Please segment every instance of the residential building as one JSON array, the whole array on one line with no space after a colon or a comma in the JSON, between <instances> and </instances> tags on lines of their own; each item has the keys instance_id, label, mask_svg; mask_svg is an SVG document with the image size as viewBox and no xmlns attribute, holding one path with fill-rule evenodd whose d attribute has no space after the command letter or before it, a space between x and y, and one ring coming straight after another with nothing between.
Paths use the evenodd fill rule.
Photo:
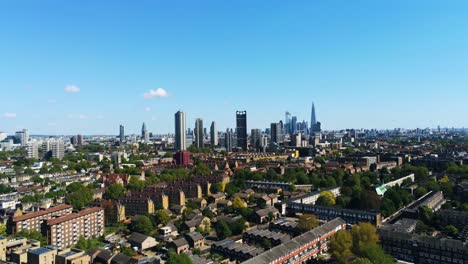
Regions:
<instances>
[{"instance_id":1,"label":"residential building","mask_svg":"<svg viewBox=\"0 0 468 264\"><path fill-rule=\"evenodd\" d=\"M66 248L75 245L81 235L87 239L104 235L105 218L104 213L104 209L99 207L94 207L92 208L85 209L75 213L67 214L67 215L53 219L47 220L43 225L42 232L48 240L49 244L56 245L60 248Z\"/></svg>"},{"instance_id":2,"label":"residential building","mask_svg":"<svg viewBox=\"0 0 468 264\"><path fill-rule=\"evenodd\" d=\"M91 263L91 257L83 251L79 249L73 248L69 248L58 252L55 259L55 264L87 264Z\"/></svg>"},{"instance_id":3,"label":"residential building","mask_svg":"<svg viewBox=\"0 0 468 264\"><path fill-rule=\"evenodd\" d=\"M72 213L72 206L63 204L64 205L58 205L47 209L29 213L20 216L16 216L12 218L9 222L8 226L8 230L10 234L14 234L22 230L27 230L32 231L32 230L40 232L41 230L41 224L46 220L67 215Z\"/></svg>"},{"instance_id":4,"label":"residential building","mask_svg":"<svg viewBox=\"0 0 468 264\"><path fill-rule=\"evenodd\" d=\"M186 135L186 117L184 112L179 111L175 113L175 147L176 151L183 151L187 149L186 140L187 142Z\"/></svg>"},{"instance_id":5,"label":"residential building","mask_svg":"<svg viewBox=\"0 0 468 264\"><path fill-rule=\"evenodd\" d=\"M123 125L120 125L119 128L119 140L121 143L124 142L125 138L125 133L124 129L125 130Z\"/></svg>"},{"instance_id":6,"label":"residential building","mask_svg":"<svg viewBox=\"0 0 468 264\"><path fill-rule=\"evenodd\" d=\"M65 148L64 143L62 139L57 139L51 142L52 158L59 159L57 160L62 160L64 156L65 152Z\"/></svg>"},{"instance_id":7,"label":"residential building","mask_svg":"<svg viewBox=\"0 0 468 264\"><path fill-rule=\"evenodd\" d=\"M127 240L133 248L138 248L138 250L146 250L154 247L158 244L154 238L146 235L134 232L130 236Z\"/></svg>"},{"instance_id":8,"label":"residential building","mask_svg":"<svg viewBox=\"0 0 468 264\"><path fill-rule=\"evenodd\" d=\"M30 158L39 159L39 154L38 143L36 142L31 142L27 143L27 157Z\"/></svg>"},{"instance_id":9,"label":"residential building","mask_svg":"<svg viewBox=\"0 0 468 264\"><path fill-rule=\"evenodd\" d=\"M340 218L336 218L318 227L277 246L254 257L242 263L248 264L265 263L263 264L276 263L274 264L287 263L295 264L306 263L319 255L328 251L328 243L331 237L337 232L346 228L346 222Z\"/></svg>"},{"instance_id":10,"label":"residential building","mask_svg":"<svg viewBox=\"0 0 468 264\"><path fill-rule=\"evenodd\" d=\"M55 263L57 252L59 250L52 248L54 247L43 247L39 248L28 251L27 256L27 263L30 264L48 264Z\"/></svg>"},{"instance_id":11,"label":"residential building","mask_svg":"<svg viewBox=\"0 0 468 264\"><path fill-rule=\"evenodd\" d=\"M175 160L177 165L187 165L191 163L190 156L190 152L188 151L178 151L174 154Z\"/></svg>"}]
</instances>

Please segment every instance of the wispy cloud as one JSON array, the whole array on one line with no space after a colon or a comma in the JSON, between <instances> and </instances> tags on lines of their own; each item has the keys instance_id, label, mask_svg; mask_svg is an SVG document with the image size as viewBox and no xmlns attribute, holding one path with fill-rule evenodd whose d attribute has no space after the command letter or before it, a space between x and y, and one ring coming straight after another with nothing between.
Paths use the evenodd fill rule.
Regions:
<instances>
[{"instance_id":1,"label":"wispy cloud","mask_svg":"<svg viewBox=\"0 0 468 264\"><path fill-rule=\"evenodd\" d=\"M151 110L151 108L149 107L147 107L143 110L146 112L150 112Z\"/></svg>"},{"instance_id":2,"label":"wispy cloud","mask_svg":"<svg viewBox=\"0 0 468 264\"><path fill-rule=\"evenodd\" d=\"M9 119L16 118L17 116L17 114L15 113L9 112L7 112L3 114L4 117Z\"/></svg>"},{"instance_id":3,"label":"wispy cloud","mask_svg":"<svg viewBox=\"0 0 468 264\"><path fill-rule=\"evenodd\" d=\"M76 93L80 92L80 88L78 86L74 85L68 85L65 87L65 91L69 93Z\"/></svg>"},{"instance_id":4,"label":"wispy cloud","mask_svg":"<svg viewBox=\"0 0 468 264\"><path fill-rule=\"evenodd\" d=\"M89 118L86 115L82 114L70 114L66 117L69 119L79 119L83 120Z\"/></svg>"},{"instance_id":5,"label":"wispy cloud","mask_svg":"<svg viewBox=\"0 0 468 264\"><path fill-rule=\"evenodd\" d=\"M152 89L148 92L143 94L145 99L150 99L160 97L160 98L164 97L168 97L169 95L169 94L165 89L161 88L157 88L156 90Z\"/></svg>"}]
</instances>

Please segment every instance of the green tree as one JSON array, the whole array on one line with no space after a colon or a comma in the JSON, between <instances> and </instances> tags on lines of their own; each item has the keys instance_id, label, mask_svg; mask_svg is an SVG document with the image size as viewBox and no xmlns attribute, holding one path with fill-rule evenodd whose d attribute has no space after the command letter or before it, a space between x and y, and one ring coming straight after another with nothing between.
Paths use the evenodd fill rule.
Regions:
<instances>
[{"instance_id":1,"label":"green tree","mask_svg":"<svg viewBox=\"0 0 468 264\"><path fill-rule=\"evenodd\" d=\"M332 256L336 259L338 263L342 264L347 263L348 258L352 256L352 251L351 251L353 244L353 239L350 232L348 232L344 230L340 230L332 236L329 245L329 251Z\"/></svg>"},{"instance_id":2,"label":"green tree","mask_svg":"<svg viewBox=\"0 0 468 264\"><path fill-rule=\"evenodd\" d=\"M456 237L458 235L459 231L455 226L451 225L448 225L443 228L443 233L447 235L448 236L452 237Z\"/></svg>"},{"instance_id":3,"label":"green tree","mask_svg":"<svg viewBox=\"0 0 468 264\"><path fill-rule=\"evenodd\" d=\"M89 189L85 187L80 190L75 191L70 194L66 197L66 203L73 206L74 209L79 210L89 205L93 200L93 195L90 189Z\"/></svg>"},{"instance_id":4,"label":"green tree","mask_svg":"<svg viewBox=\"0 0 468 264\"><path fill-rule=\"evenodd\" d=\"M170 264L192 264L192 262L189 256L183 253L179 254L177 254L172 248L168 253L168 259L167 263Z\"/></svg>"},{"instance_id":5,"label":"green tree","mask_svg":"<svg viewBox=\"0 0 468 264\"><path fill-rule=\"evenodd\" d=\"M6 236L7 234L6 229L7 229L5 224L0 224L0 235L2 236Z\"/></svg>"},{"instance_id":6,"label":"green tree","mask_svg":"<svg viewBox=\"0 0 468 264\"><path fill-rule=\"evenodd\" d=\"M107 189L105 193L106 197L109 199L117 200L125 194L125 189L123 185L116 183L112 183Z\"/></svg>"},{"instance_id":7,"label":"green tree","mask_svg":"<svg viewBox=\"0 0 468 264\"><path fill-rule=\"evenodd\" d=\"M377 244L378 240L378 236L375 228L372 224L368 223L361 223L353 226L351 230L351 234L353 238L353 252L358 255L362 255L366 246L370 244Z\"/></svg>"},{"instance_id":8,"label":"green tree","mask_svg":"<svg viewBox=\"0 0 468 264\"><path fill-rule=\"evenodd\" d=\"M311 214L306 214L299 216L299 219L297 227L301 232L305 232L311 230L319 225L319 221L317 219L315 215Z\"/></svg>"},{"instance_id":9,"label":"green tree","mask_svg":"<svg viewBox=\"0 0 468 264\"><path fill-rule=\"evenodd\" d=\"M47 240L40 232L33 230L30 231L28 230L23 229L15 234L15 237L22 237L39 241L41 245L47 245Z\"/></svg>"},{"instance_id":10,"label":"green tree","mask_svg":"<svg viewBox=\"0 0 468 264\"><path fill-rule=\"evenodd\" d=\"M150 219L146 216L140 215L131 223L131 230L137 232L149 235L150 233L153 229L153 225Z\"/></svg>"},{"instance_id":11,"label":"green tree","mask_svg":"<svg viewBox=\"0 0 468 264\"><path fill-rule=\"evenodd\" d=\"M237 209L246 208L245 202L239 197L237 196L235 197L234 197L232 206L233 206L234 209Z\"/></svg>"},{"instance_id":12,"label":"green tree","mask_svg":"<svg viewBox=\"0 0 468 264\"><path fill-rule=\"evenodd\" d=\"M332 206L336 204L335 196L334 196L332 192L328 191L322 191L320 194L320 195L316 202L317 205L328 206Z\"/></svg>"},{"instance_id":13,"label":"green tree","mask_svg":"<svg viewBox=\"0 0 468 264\"><path fill-rule=\"evenodd\" d=\"M132 248L128 247L122 247L121 252L126 255L130 257L132 257L136 255L136 253Z\"/></svg>"},{"instance_id":14,"label":"green tree","mask_svg":"<svg viewBox=\"0 0 468 264\"><path fill-rule=\"evenodd\" d=\"M365 258L358 258L350 262L350 264L373 264L369 259Z\"/></svg>"},{"instance_id":15,"label":"green tree","mask_svg":"<svg viewBox=\"0 0 468 264\"><path fill-rule=\"evenodd\" d=\"M132 176L131 176L128 184L127 187L130 190L136 191L140 191L144 189L146 186L146 185L145 181L140 180L138 177Z\"/></svg>"},{"instance_id":16,"label":"green tree","mask_svg":"<svg viewBox=\"0 0 468 264\"><path fill-rule=\"evenodd\" d=\"M165 210L161 209L155 212L155 217L157 221L158 225L159 224L165 225L170 221L171 217Z\"/></svg>"},{"instance_id":17,"label":"green tree","mask_svg":"<svg viewBox=\"0 0 468 264\"><path fill-rule=\"evenodd\" d=\"M104 244L104 243L97 239L87 239L82 236L81 236L78 241L75 247L82 250L87 250L103 246Z\"/></svg>"},{"instance_id":18,"label":"green tree","mask_svg":"<svg viewBox=\"0 0 468 264\"><path fill-rule=\"evenodd\" d=\"M372 263L377 264L393 264L394 262L392 257L386 254L385 253L382 248L378 245L377 244L369 243L363 248L363 252L362 256L370 260Z\"/></svg>"},{"instance_id":19,"label":"green tree","mask_svg":"<svg viewBox=\"0 0 468 264\"><path fill-rule=\"evenodd\" d=\"M220 221L216 224L216 228L215 228L217 235L220 240L224 239L232 235L232 231L231 230L225 221Z\"/></svg>"},{"instance_id":20,"label":"green tree","mask_svg":"<svg viewBox=\"0 0 468 264\"><path fill-rule=\"evenodd\" d=\"M272 248L272 244L270 240L266 238L265 238L263 239L262 240L260 244L263 249L268 250Z\"/></svg>"}]
</instances>

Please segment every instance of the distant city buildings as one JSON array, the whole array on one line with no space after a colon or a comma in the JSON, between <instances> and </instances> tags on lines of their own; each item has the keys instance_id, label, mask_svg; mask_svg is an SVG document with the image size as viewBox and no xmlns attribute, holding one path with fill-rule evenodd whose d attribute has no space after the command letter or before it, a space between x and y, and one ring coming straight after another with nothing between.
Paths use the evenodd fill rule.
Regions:
<instances>
[{"instance_id":1,"label":"distant city buildings","mask_svg":"<svg viewBox=\"0 0 468 264\"><path fill-rule=\"evenodd\" d=\"M31 142L27 144L27 157L30 158L39 159L39 150L38 143L36 142Z\"/></svg>"},{"instance_id":2,"label":"distant city buildings","mask_svg":"<svg viewBox=\"0 0 468 264\"><path fill-rule=\"evenodd\" d=\"M179 111L175 113L175 150L178 151L182 151L187 149L186 126L186 117L184 112Z\"/></svg>"},{"instance_id":3,"label":"distant city buildings","mask_svg":"<svg viewBox=\"0 0 468 264\"><path fill-rule=\"evenodd\" d=\"M232 152L234 145L234 134L232 130L233 129L227 129L225 135L225 145L226 151L231 152Z\"/></svg>"},{"instance_id":4,"label":"distant city buildings","mask_svg":"<svg viewBox=\"0 0 468 264\"><path fill-rule=\"evenodd\" d=\"M244 151L248 150L247 149L247 112L245 111L236 111L236 125L237 143L237 147L241 148Z\"/></svg>"},{"instance_id":5,"label":"distant city buildings","mask_svg":"<svg viewBox=\"0 0 468 264\"><path fill-rule=\"evenodd\" d=\"M198 148L203 148L204 146L203 140L204 138L203 125L203 121L201 118L197 118L195 122L195 146Z\"/></svg>"},{"instance_id":6,"label":"distant city buildings","mask_svg":"<svg viewBox=\"0 0 468 264\"><path fill-rule=\"evenodd\" d=\"M122 125L120 125L119 134L119 139L121 143L123 143L125 139L125 137L124 126Z\"/></svg>"},{"instance_id":7,"label":"distant city buildings","mask_svg":"<svg viewBox=\"0 0 468 264\"><path fill-rule=\"evenodd\" d=\"M52 158L55 158L61 160L63 159L65 152L65 148L64 141L61 139L57 139L52 141L50 146L51 148L52 154Z\"/></svg>"},{"instance_id":8,"label":"distant city buildings","mask_svg":"<svg viewBox=\"0 0 468 264\"><path fill-rule=\"evenodd\" d=\"M214 147L218 146L219 142L218 137L218 131L216 126L216 122L214 120L211 124L210 129L210 136L211 146Z\"/></svg>"},{"instance_id":9,"label":"distant city buildings","mask_svg":"<svg viewBox=\"0 0 468 264\"><path fill-rule=\"evenodd\" d=\"M262 134L261 133L261 129L251 129L251 144L252 148L257 149L261 147L261 138Z\"/></svg>"},{"instance_id":10,"label":"distant city buildings","mask_svg":"<svg viewBox=\"0 0 468 264\"><path fill-rule=\"evenodd\" d=\"M29 133L27 129L23 129L23 130L15 132L15 138L18 143L23 146L24 146L28 143L29 139Z\"/></svg>"}]
</instances>

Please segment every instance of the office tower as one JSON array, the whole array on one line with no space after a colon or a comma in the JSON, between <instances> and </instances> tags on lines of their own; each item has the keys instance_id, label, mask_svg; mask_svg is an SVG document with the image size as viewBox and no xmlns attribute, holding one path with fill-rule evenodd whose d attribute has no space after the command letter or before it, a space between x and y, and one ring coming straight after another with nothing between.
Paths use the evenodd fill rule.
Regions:
<instances>
[{"instance_id":1,"label":"office tower","mask_svg":"<svg viewBox=\"0 0 468 264\"><path fill-rule=\"evenodd\" d=\"M72 136L70 139L70 143L74 146L78 145L77 144L77 137L76 136Z\"/></svg>"},{"instance_id":2,"label":"office tower","mask_svg":"<svg viewBox=\"0 0 468 264\"><path fill-rule=\"evenodd\" d=\"M24 146L28 143L29 139L29 133L27 129L22 129L24 130L15 132L15 137L18 143Z\"/></svg>"},{"instance_id":3,"label":"office tower","mask_svg":"<svg viewBox=\"0 0 468 264\"><path fill-rule=\"evenodd\" d=\"M266 135L261 135L261 141L260 145L263 150L264 152L265 150L268 145L268 136Z\"/></svg>"},{"instance_id":4,"label":"office tower","mask_svg":"<svg viewBox=\"0 0 468 264\"><path fill-rule=\"evenodd\" d=\"M245 111L236 111L236 125L237 143L237 147L238 147L245 151L247 150L247 112Z\"/></svg>"},{"instance_id":5,"label":"office tower","mask_svg":"<svg viewBox=\"0 0 468 264\"><path fill-rule=\"evenodd\" d=\"M186 150L186 143L187 139L186 130L186 117L184 112L179 111L175 113L175 148L177 151L181 151Z\"/></svg>"},{"instance_id":6,"label":"office tower","mask_svg":"<svg viewBox=\"0 0 468 264\"><path fill-rule=\"evenodd\" d=\"M197 118L195 122L195 146L198 148L202 148L204 147L203 140L203 121L201 118Z\"/></svg>"},{"instance_id":7,"label":"office tower","mask_svg":"<svg viewBox=\"0 0 468 264\"><path fill-rule=\"evenodd\" d=\"M225 135L225 145L226 151L231 152L232 152L234 140L234 134L232 130L227 129Z\"/></svg>"},{"instance_id":8,"label":"office tower","mask_svg":"<svg viewBox=\"0 0 468 264\"><path fill-rule=\"evenodd\" d=\"M270 129L271 137L271 143L280 143L282 140L282 123L281 121L277 123L271 123Z\"/></svg>"},{"instance_id":9,"label":"office tower","mask_svg":"<svg viewBox=\"0 0 468 264\"><path fill-rule=\"evenodd\" d=\"M147 132L147 130L145 122L143 122L141 132L141 137L144 138L145 136L145 132Z\"/></svg>"},{"instance_id":10,"label":"office tower","mask_svg":"<svg viewBox=\"0 0 468 264\"><path fill-rule=\"evenodd\" d=\"M218 146L219 142L218 141L218 133L215 120L211 123L210 130L210 138L212 147Z\"/></svg>"},{"instance_id":11,"label":"office tower","mask_svg":"<svg viewBox=\"0 0 468 264\"><path fill-rule=\"evenodd\" d=\"M31 143L27 143L27 157L29 158L33 158L37 159L39 158L38 143L34 142L29 142Z\"/></svg>"},{"instance_id":12,"label":"office tower","mask_svg":"<svg viewBox=\"0 0 468 264\"><path fill-rule=\"evenodd\" d=\"M57 139L51 142L52 157L57 159L62 160L64 156L64 143L62 139Z\"/></svg>"},{"instance_id":13,"label":"office tower","mask_svg":"<svg viewBox=\"0 0 468 264\"><path fill-rule=\"evenodd\" d=\"M285 113L285 133L292 133L291 128L290 130L291 122L291 113L287 111Z\"/></svg>"},{"instance_id":14,"label":"office tower","mask_svg":"<svg viewBox=\"0 0 468 264\"><path fill-rule=\"evenodd\" d=\"M305 133L307 133L309 130L308 126L308 122L304 120L302 122L302 129L301 131Z\"/></svg>"},{"instance_id":15,"label":"office tower","mask_svg":"<svg viewBox=\"0 0 468 264\"><path fill-rule=\"evenodd\" d=\"M296 116L292 116L291 120L290 133L294 134L297 133L297 118Z\"/></svg>"},{"instance_id":16,"label":"office tower","mask_svg":"<svg viewBox=\"0 0 468 264\"><path fill-rule=\"evenodd\" d=\"M82 146L83 144L83 136L80 134L78 134L77 137L77 144L78 146Z\"/></svg>"},{"instance_id":17,"label":"office tower","mask_svg":"<svg viewBox=\"0 0 468 264\"><path fill-rule=\"evenodd\" d=\"M302 137L301 133L296 133L298 134L294 134L291 139L291 146L296 147L301 147L302 145Z\"/></svg>"},{"instance_id":18,"label":"office tower","mask_svg":"<svg viewBox=\"0 0 468 264\"><path fill-rule=\"evenodd\" d=\"M251 129L251 147L256 149L261 147L261 129Z\"/></svg>"},{"instance_id":19,"label":"office tower","mask_svg":"<svg viewBox=\"0 0 468 264\"><path fill-rule=\"evenodd\" d=\"M125 137L124 130L124 126L122 125L120 125L119 138L120 142L122 143L124 141Z\"/></svg>"},{"instance_id":20,"label":"office tower","mask_svg":"<svg viewBox=\"0 0 468 264\"><path fill-rule=\"evenodd\" d=\"M203 137L206 137L207 135L207 129L205 126L203 129Z\"/></svg>"},{"instance_id":21,"label":"office tower","mask_svg":"<svg viewBox=\"0 0 468 264\"><path fill-rule=\"evenodd\" d=\"M143 137L145 143L149 143L150 141L150 136L148 131L145 131Z\"/></svg>"},{"instance_id":22,"label":"office tower","mask_svg":"<svg viewBox=\"0 0 468 264\"><path fill-rule=\"evenodd\" d=\"M312 103L311 116L311 123L310 125L312 129L313 127L317 122L316 118L315 109L314 103Z\"/></svg>"}]
</instances>

